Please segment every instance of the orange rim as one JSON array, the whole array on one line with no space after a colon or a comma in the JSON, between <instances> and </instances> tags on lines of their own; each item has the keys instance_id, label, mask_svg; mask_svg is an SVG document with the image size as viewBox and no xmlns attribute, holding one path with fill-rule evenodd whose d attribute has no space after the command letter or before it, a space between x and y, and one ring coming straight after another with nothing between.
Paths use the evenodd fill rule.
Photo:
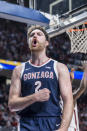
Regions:
<instances>
[{"instance_id":1,"label":"orange rim","mask_svg":"<svg viewBox=\"0 0 87 131\"><path fill-rule=\"evenodd\" d=\"M85 29L70 29L69 32L76 31L82 31L87 30L87 28L83 28Z\"/></svg>"},{"instance_id":2,"label":"orange rim","mask_svg":"<svg viewBox=\"0 0 87 131\"><path fill-rule=\"evenodd\" d=\"M87 22L83 23L86 24L87 24Z\"/></svg>"},{"instance_id":3,"label":"orange rim","mask_svg":"<svg viewBox=\"0 0 87 131\"><path fill-rule=\"evenodd\" d=\"M85 29L70 29L69 32L76 31L82 31L87 30L87 28L83 28ZM87 22L83 23L86 24L87 24Z\"/></svg>"}]
</instances>

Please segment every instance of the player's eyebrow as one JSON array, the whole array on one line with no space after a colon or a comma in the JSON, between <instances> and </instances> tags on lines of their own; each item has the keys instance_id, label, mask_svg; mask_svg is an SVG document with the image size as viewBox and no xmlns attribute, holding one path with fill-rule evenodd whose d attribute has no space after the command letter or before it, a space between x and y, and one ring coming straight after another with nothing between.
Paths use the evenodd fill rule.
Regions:
<instances>
[{"instance_id":1,"label":"player's eyebrow","mask_svg":"<svg viewBox=\"0 0 87 131\"><path fill-rule=\"evenodd\" d=\"M37 31L39 32L35 32L40 35L44 35L44 33L40 31ZM30 36L32 36L36 33L34 32L32 32L31 31Z\"/></svg>"}]
</instances>

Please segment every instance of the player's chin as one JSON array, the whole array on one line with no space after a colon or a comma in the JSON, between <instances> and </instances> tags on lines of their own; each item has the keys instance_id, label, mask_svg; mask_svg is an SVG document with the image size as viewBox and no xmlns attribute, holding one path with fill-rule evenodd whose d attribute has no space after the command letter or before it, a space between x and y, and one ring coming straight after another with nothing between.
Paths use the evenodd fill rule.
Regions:
<instances>
[{"instance_id":1,"label":"player's chin","mask_svg":"<svg viewBox=\"0 0 87 131\"><path fill-rule=\"evenodd\" d=\"M30 50L33 51L42 51L43 49L43 47L31 47Z\"/></svg>"},{"instance_id":2,"label":"player's chin","mask_svg":"<svg viewBox=\"0 0 87 131\"><path fill-rule=\"evenodd\" d=\"M30 50L34 52L35 51L41 51L41 49L35 48L30 48Z\"/></svg>"}]
</instances>

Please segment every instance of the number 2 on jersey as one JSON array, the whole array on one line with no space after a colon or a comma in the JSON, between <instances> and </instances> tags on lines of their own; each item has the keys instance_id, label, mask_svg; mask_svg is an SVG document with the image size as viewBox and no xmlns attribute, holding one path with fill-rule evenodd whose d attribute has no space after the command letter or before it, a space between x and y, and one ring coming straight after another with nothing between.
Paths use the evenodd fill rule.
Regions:
<instances>
[{"instance_id":1,"label":"number 2 on jersey","mask_svg":"<svg viewBox=\"0 0 87 131\"><path fill-rule=\"evenodd\" d=\"M35 84L36 85L35 92L38 92L42 84L41 85L41 81L36 81Z\"/></svg>"}]
</instances>

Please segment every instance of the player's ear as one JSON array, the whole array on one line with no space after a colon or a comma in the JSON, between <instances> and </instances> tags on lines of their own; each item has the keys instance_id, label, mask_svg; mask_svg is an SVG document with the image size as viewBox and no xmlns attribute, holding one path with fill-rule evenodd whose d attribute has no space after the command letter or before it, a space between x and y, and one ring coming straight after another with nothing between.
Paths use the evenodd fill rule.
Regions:
<instances>
[{"instance_id":1,"label":"player's ear","mask_svg":"<svg viewBox=\"0 0 87 131\"><path fill-rule=\"evenodd\" d=\"M47 40L46 42L46 46L49 46L49 42Z\"/></svg>"}]
</instances>

